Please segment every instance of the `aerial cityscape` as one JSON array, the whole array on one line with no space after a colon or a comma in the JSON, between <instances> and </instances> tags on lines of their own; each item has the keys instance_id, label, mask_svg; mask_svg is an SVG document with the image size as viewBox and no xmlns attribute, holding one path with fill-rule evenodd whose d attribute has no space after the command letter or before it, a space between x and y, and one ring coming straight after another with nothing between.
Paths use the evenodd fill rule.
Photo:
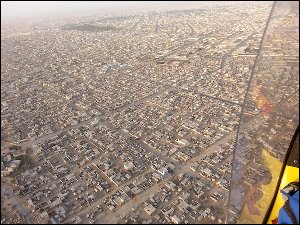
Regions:
<instances>
[{"instance_id":1,"label":"aerial cityscape","mask_svg":"<svg viewBox=\"0 0 300 225\"><path fill-rule=\"evenodd\" d=\"M299 6L288 7L282 2L237 2L230 4L210 4L188 9L153 10L106 16L70 17L56 21L8 24L1 27L1 224L29 223L122 224L183 223L187 224L208 223L218 224L244 222L260 223L260 218L267 211L268 201L260 201L262 196L271 201L280 170L272 169L271 158L282 162L299 120Z\"/></svg>"}]
</instances>

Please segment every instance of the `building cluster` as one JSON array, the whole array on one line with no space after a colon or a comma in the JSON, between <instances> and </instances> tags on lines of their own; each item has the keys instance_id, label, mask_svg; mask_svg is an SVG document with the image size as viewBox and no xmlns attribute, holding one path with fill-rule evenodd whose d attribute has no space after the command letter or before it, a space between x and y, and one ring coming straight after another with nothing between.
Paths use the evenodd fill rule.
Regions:
<instances>
[{"instance_id":1,"label":"building cluster","mask_svg":"<svg viewBox=\"0 0 300 225\"><path fill-rule=\"evenodd\" d=\"M2 147L1 145L1 177L7 176L9 175L18 169L21 163L24 164L25 164L26 158L26 150L23 149L17 146L9 144L10 145L6 145L4 142Z\"/></svg>"},{"instance_id":2,"label":"building cluster","mask_svg":"<svg viewBox=\"0 0 300 225\"><path fill-rule=\"evenodd\" d=\"M157 11L126 16L75 18L37 25L38 23L3 28L5 35L1 36L1 105L1 176L12 176L11 170L18 165L14 157L22 151L30 161L29 166L14 175L15 182L14 191L29 211L33 221L53 223L221 223L237 220L242 213L244 205L232 205L230 198L244 195L254 183L266 184L273 181L275 171L268 171L273 159L282 160L298 119L297 115L299 70L297 46L299 42L295 23L299 20L298 14L292 12L273 18L267 31L259 60L255 63L270 9L270 3L246 2L221 7L211 6L190 10ZM2 146L4 140L21 148L15 151ZM229 192L236 188L243 193L229 196ZM242 183L231 182L235 176L242 177ZM265 189L260 185L255 195L260 196ZM263 211L267 206L257 204L258 209ZM3 222L8 221L6 215L0 215ZM13 212L18 213L18 207Z\"/></svg>"}]
</instances>

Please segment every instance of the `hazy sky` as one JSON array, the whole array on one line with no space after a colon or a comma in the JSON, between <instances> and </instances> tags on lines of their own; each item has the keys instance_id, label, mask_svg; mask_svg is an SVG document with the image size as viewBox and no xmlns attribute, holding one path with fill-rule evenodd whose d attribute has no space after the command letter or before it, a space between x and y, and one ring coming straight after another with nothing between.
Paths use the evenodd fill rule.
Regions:
<instances>
[{"instance_id":1,"label":"hazy sky","mask_svg":"<svg viewBox=\"0 0 300 225\"><path fill-rule=\"evenodd\" d=\"M65 14L74 12L78 12L83 13L91 11L100 13L103 12L105 13L111 11L130 9L152 8L156 8L180 5L185 6L198 4L199 5L215 4L217 2L201 2L181 1L177 2L169 1L95 1L30 1L1 1L1 18L5 21L27 18L42 17L46 17Z\"/></svg>"},{"instance_id":2,"label":"hazy sky","mask_svg":"<svg viewBox=\"0 0 300 225\"><path fill-rule=\"evenodd\" d=\"M5 20L10 19L25 18L41 16L50 16L52 15L78 11L97 10L106 12L111 9L112 11L124 8L150 7L153 5L166 5L166 2L156 2L128 1L101 1L97 2L93 1L1 1L1 17ZM170 4L170 2L167 3Z\"/></svg>"},{"instance_id":3,"label":"hazy sky","mask_svg":"<svg viewBox=\"0 0 300 225\"><path fill-rule=\"evenodd\" d=\"M61 14L65 12L72 12L80 10L91 10L96 8L100 10L106 10L110 8L113 9L117 7L123 6L132 5L132 2L112 2L104 1L100 2L86 1L76 1L72 2L68 1L1 1L1 18L6 19L28 18L44 16L49 16L57 14Z\"/></svg>"}]
</instances>

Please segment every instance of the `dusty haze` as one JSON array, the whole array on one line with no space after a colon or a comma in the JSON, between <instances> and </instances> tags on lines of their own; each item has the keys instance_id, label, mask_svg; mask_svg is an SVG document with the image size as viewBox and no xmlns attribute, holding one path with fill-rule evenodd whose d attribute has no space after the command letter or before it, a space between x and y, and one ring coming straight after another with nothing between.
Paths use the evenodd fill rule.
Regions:
<instances>
[{"instance_id":1,"label":"dusty haze","mask_svg":"<svg viewBox=\"0 0 300 225\"><path fill-rule=\"evenodd\" d=\"M99 2L91 1L76 1L72 2L68 1L1 1L1 18L2 22L21 21L24 19L49 18L57 16L80 16L92 14L97 14L116 13L129 11L149 10L158 9L165 10L163 9L186 8L192 8L219 4L223 5L228 4L234 4L231 2L226 2L206 1L202 2L182 1L159 1L161 2L153 1L103 1Z\"/></svg>"}]
</instances>

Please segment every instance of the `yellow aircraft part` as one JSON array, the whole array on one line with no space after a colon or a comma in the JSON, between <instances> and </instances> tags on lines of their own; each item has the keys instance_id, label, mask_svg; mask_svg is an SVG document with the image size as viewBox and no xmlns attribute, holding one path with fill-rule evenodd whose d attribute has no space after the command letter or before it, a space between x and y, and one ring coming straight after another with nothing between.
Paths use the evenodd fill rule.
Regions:
<instances>
[{"instance_id":1,"label":"yellow aircraft part","mask_svg":"<svg viewBox=\"0 0 300 225\"><path fill-rule=\"evenodd\" d=\"M280 208L284 205L284 201L282 197L281 196L280 190L284 188L285 186L291 182L294 182L299 181L299 168L286 165L283 176L281 182L279 190L277 194L275 202L272 209L271 213L267 222L268 224L272 224L272 220L276 219L278 216Z\"/></svg>"},{"instance_id":2,"label":"yellow aircraft part","mask_svg":"<svg viewBox=\"0 0 300 225\"><path fill-rule=\"evenodd\" d=\"M261 215L253 215L249 214L248 204L246 204L243 208L239 218L238 221L239 224L260 224L262 223L262 219L268 208L273 196L274 192L276 188L280 171L282 164L279 160L274 157L270 155L266 149L263 149L261 157L262 157L263 163L268 168L272 175L272 181L269 183L265 185L261 185L261 190L263 194L262 198L253 204L259 209Z\"/></svg>"}]
</instances>

